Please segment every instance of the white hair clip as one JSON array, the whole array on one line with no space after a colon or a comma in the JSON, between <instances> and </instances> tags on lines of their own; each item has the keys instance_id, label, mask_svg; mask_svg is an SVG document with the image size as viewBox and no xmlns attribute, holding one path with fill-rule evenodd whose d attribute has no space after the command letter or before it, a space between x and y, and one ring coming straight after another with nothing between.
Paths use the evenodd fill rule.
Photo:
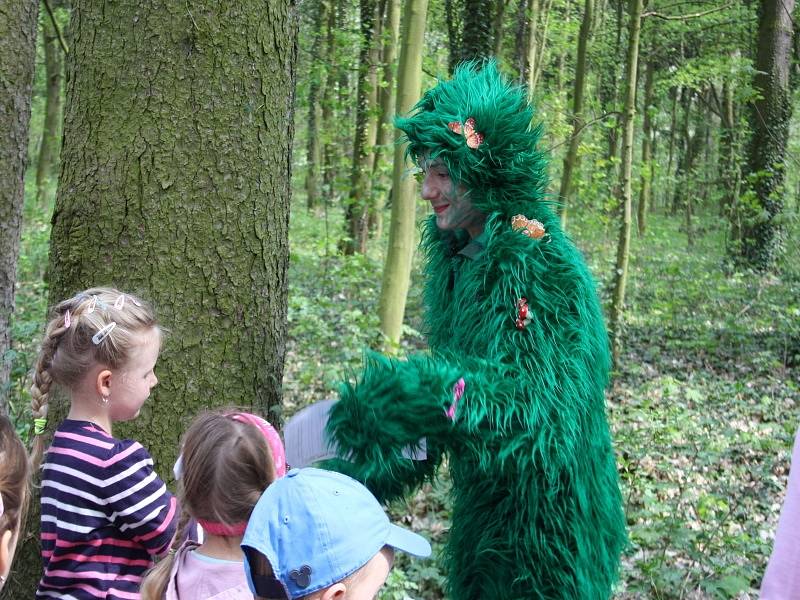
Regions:
<instances>
[{"instance_id":1,"label":"white hair clip","mask_svg":"<svg viewBox=\"0 0 800 600\"><path fill-rule=\"evenodd\" d=\"M137 307L141 307L143 305L134 297L130 297L130 299Z\"/></svg>"},{"instance_id":2,"label":"white hair clip","mask_svg":"<svg viewBox=\"0 0 800 600\"><path fill-rule=\"evenodd\" d=\"M116 323L112 321L106 325L93 335L92 340L93 344L98 345L112 332L116 325Z\"/></svg>"},{"instance_id":3,"label":"white hair clip","mask_svg":"<svg viewBox=\"0 0 800 600\"><path fill-rule=\"evenodd\" d=\"M176 481L181 479L183 472L183 457L181 453L178 457L173 467L173 473Z\"/></svg>"},{"instance_id":4,"label":"white hair clip","mask_svg":"<svg viewBox=\"0 0 800 600\"><path fill-rule=\"evenodd\" d=\"M0 517L1 519L4 513L4 506L2 498L2 494L0 494Z\"/></svg>"},{"instance_id":5,"label":"white hair clip","mask_svg":"<svg viewBox=\"0 0 800 600\"><path fill-rule=\"evenodd\" d=\"M122 309L125 303L125 298L126 300L125 294L121 294L117 299L115 303L114 304L114 308L118 310Z\"/></svg>"},{"instance_id":6,"label":"white hair clip","mask_svg":"<svg viewBox=\"0 0 800 600\"><path fill-rule=\"evenodd\" d=\"M65 311L64 322L64 328L67 329L71 326L71 317L70 312L68 309Z\"/></svg>"},{"instance_id":7,"label":"white hair clip","mask_svg":"<svg viewBox=\"0 0 800 600\"><path fill-rule=\"evenodd\" d=\"M92 295L90 304L87 310L88 313L92 313L95 309L98 301L98 299L96 295Z\"/></svg>"}]
</instances>

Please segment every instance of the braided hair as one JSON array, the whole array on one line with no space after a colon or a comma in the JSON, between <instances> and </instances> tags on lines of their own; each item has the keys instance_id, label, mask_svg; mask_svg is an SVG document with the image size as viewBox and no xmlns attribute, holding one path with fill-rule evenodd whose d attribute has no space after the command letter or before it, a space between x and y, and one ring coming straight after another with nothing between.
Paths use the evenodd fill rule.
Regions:
<instances>
[{"instance_id":1,"label":"braided hair","mask_svg":"<svg viewBox=\"0 0 800 600\"><path fill-rule=\"evenodd\" d=\"M137 341L137 335L157 326L153 310L138 297L107 287L97 287L88 289L56 305L52 310L32 376L31 397L31 407L35 425L31 464L34 472L39 468L44 450L43 436L52 385L57 384L71 390L98 363L113 369L126 364Z\"/></svg>"}]
</instances>

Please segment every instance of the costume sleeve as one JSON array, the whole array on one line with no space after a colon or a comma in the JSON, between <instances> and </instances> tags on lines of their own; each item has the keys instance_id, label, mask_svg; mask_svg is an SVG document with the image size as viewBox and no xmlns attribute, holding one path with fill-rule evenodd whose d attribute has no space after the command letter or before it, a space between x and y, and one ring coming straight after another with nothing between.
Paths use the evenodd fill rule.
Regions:
<instances>
[{"instance_id":1,"label":"costume sleeve","mask_svg":"<svg viewBox=\"0 0 800 600\"><path fill-rule=\"evenodd\" d=\"M391 359L375 353L366 353L364 368L357 382L344 384L341 391L341 400L331 407L328 430L342 460L326 465L360 480L381 500L389 500L401 496L435 474L452 429L451 422L445 415L447 401L452 395L453 386L460 376L457 370L430 357L417 355L404 360ZM425 444L426 460L412 460L406 456L409 448L418 450L421 443Z\"/></svg>"},{"instance_id":2,"label":"costume sleeve","mask_svg":"<svg viewBox=\"0 0 800 600\"><path fill-rule=\"evenodd\" d=\"M178 522L177 499L167 490L166 486L153 469L153 461L148 452L137 442L125 440L119 442L112 469L116 472L109 480L107 502L109 517L123 535L145 547L151 555L160 555L167 551L175 535Z\"/></svg>"}]
</instances>

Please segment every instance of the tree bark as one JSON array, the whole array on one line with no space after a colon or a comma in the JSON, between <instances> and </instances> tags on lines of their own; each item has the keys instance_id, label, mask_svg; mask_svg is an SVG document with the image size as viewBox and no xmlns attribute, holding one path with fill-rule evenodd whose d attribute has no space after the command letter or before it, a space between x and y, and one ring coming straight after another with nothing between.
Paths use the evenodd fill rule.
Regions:
<instances>
[{"instance_id":1,"label":"tree bark","mask_svg":"<svg viewBox=\"0 0 800 600\"><path fill-rule=\"evenodd\" d=\"M473 60L481 60L492 56L494 48L493 32L492 28L495 8L495 2L500 2L504 0L463 0L463 26L460 61Z\"/></svg>"},{"instance_id":2,"label":"tree bark","mask_svg":"<svg viewBox=\"0 0 800 600\"><path fill-rule=\"evenodd\" d=\"M636 105L637 72L643 0L628 0L629 20L629 32L626 62L626 92L623 117L623 141L621 194L620 203L622 210L614 278L610 324L613 364L618 365L621 352L625 297L628 269L632 212L632 162Z\"/></svg>"},{"instance_id":3,"label":"tree bark","mask_svg":"<svg viewBox=\"0 0 800 600\"><path fill-rule=\"evenodd\" d=\"M41 20L45 55L46 87L47 93L46 98L45 117L37 165L36 179L37 189L37 201L41 206L47 200L45 196L48 182L53 176L57 162L60 143L61 108L61 91L63 67L62 50L59 44L57 33L51 19L47 16Z\"/></svg>"},{"instance_id":4,"label":"tree bark","mask_svg":"<svg viewBox=\"0 0 800 600\"><path fill-rule=\"evenodd\" d=\"M584 13L579 34L573 97L572 132L567 152L564 159L559 195L561 206L561 225L565 230L571 191L573 171L577 171L579 167L578 151L582 130L584 126L583 110L588 52L594 16L594 0L584 0Z\"/></svg>"},{"instance_id":5,"label":"tree bark","mask_svg":"<svg viewBox=\"0 0 800 600\"><path fill-rule=\"evenodd\" d=\"M15 305L15 288L24 195L24 180L28 154L28 135L31 106L32 85L36 52L38 13L39 5L38 0L21 0L0 8L0 131L2 142L0 146L0 414L7 413L7 399L5 391L10 372L10 363L5 356L10 347L10 321Z\"/></svg>"},{"instance_id":6,"label":"tree bark","mask_svg":"<svg viewBox=\"0 0 800 600\"><path fill-rule=\"evenodd\" d=\"M515 50L514 63L517 70L517 80L519 85L523 85L527 80L528 64L528 53L527 44L529 28L529 23L528 23L531 0L519 0L517 7L517 17L515 37Z\"/></svg>"},{"instance_id":7,"label":"tree bark","mask_svg":"<svg viewBox=\"0 0 800 600\"><path fill-rule=\"evenodd\" d=\"M445 18L447 27L448 41L448 64L449 74L452 74L457 64L461 61L462 53L461 49L462 37L462 10L463 0L445 0Z\"/></svg>"},{"instance_id":8,"label":"tree bark","mask_svg":"<svg viewBox=\"0 0 800 600\"><path fill-rule=\"evenodd\" d=\"M401 4L400 0L387 0L384 31L383 35L382 68L382 84L380 90L380 118L378 129L373 170L373 181L381 181L381 191L374 195L374 201L371 214L372 229L376 239L381 239L383 232L383 215L385 204L385 195L382 190L386 187L381 166L381 156L384 150L389 148L393 140L393 120L396 109L396 80L395 73L397 57L397 50L400 28Z\"/></svg>"},{"instance_id":9,"label":"tree bark","mask_svg":"<svg viewBox=\"0 0 800 600\"><path fill-rule=\"evenodd\" d=\"M653 135L652 118L654 110L653 104L653 96L655 63L651 60L647 62L645 70L645 78L643 111L642 165L640 179L641 183L637 214L638 233L643 236L646 231L648 210L651 200L652 179L653 175L652 146Z\"/></svg>"},{"instance_id":10,"label":"tree bark","mask_svg":"<svg viewBox=\"0 0 800 600\"><path fill-rule=\"evenodd\" d=\"M751 202L744 208L742 233L739 248L739 259L742 264L761 270L770 269L782 251L785 232L780 223L784 198L785 164L791 114L790 68L792 49L792 18L795 0L761 0L759 14L759 30L753 87L758 95L752 105L750 119L752 132L747 152L746 179L750 182Z\"/></svg>"},{"instance_id":11,"label":"tree bark","mask_svg":"<svg viewBox=\"0 0 800 600\"><path fill-rule=\"evenodd\" d=\"M390 344L397 344L400 339L407 295L409 286L414 243L416 194L415 180L407 174L405 158L405 145L396 144L394 154L392 209L388 249L382 279L379 313L381 331ZM407 0L404 7L396 105L399 113L404 114L409 112L420 96L423 46L428 0Z\"/></svg>"},{"instance_id":12,"label":"tree bark","mask_svg":"<svg viewBox=\"0 0 800 600\"><path fill-rule=\"evenodd\" d=\"M493 55L500 58L502 52L504 37L504 18L507 7L510 0L496 0L496 7L492 27L492 35L494 40Z\"/></svg>"},{"instance_id":13,"label":"tree bark","mask_svg":"<svg viewBox=\"0 0 800 600\"><path fill-rule=\"evenodd\" d=\"M319 201L320 193L320 169L322 154L320 136L320 124L322 117L322 111L319 100L324 67L321 54L323 30L328 21L328 15L329 3L324 0L317 0L318 4L314 28L309 71L308 120L307 149L307 165L306 180L307 208L310 210L316 207Z\"/></svg>"},{"instance_id":14,"label":"tree bark","mask_svg":"<svg viewBox=\"0 0 800 600\"><path fill-rule=\"evenodd\" d=\"M85 0L73 7L73 46L69 55L60 185L53 219L49 273L51 304L93 284L110 284L150 298L167 333L157 369L160 383L136 420L115 427L114 435L139 440L154 456L157 472L167 480L178 451L179 436L196 412L205 407L242 406L275 420L280 408L286 325L288 234L296 49L296 14L289 0L243 0L234 3L137 0ZM37 536L22 541L14 567L21 577L8 591L10 598L30 598L42 570ZM57 424L58 404L51 406L50 429Z\"/></svg>"},{"instance_id":15,"label":"tree bark","mask_svg":"<svg viewBox=\"0 0 800 600\"><path fill-rule=\"evenodd\" d=\"M720 171L722 176L723 192L719 208L721 216L730 216L730 211L737 203L741 178L738 166L737 151L738 143L736 127L736 112L733 94L730 83L726 81L722 87L722 103L720 141Z\"/></svg>"},{"instance_id":16,"label":"tree bark","mask_svg":"<svg viewBox=\"0 0 800 600\"><path fill-rule=\"evenodd\" d=\"M345 214L348 236L343 245L344 253L350 255L356 252L365 253L368 236L368 210L370 203L372 174L377 128L375 109L377 98L377 53L379 46L375 33L376 27L380 20L377 15L378 7L376 0L361 0L360 5L361 27L361 44L357 93L356 124L350 186L350 194L345 206Z\"/></svg>"},{"instance_id":17,"label":"tree bark","mask_svg":"<svg viewBox=\"0 0 800 600\"><path fill-rule=\"evenodd\" d=\"M331 0L321 0L328 3L328 19L326 25L325 62L327 66L322 105L322 123L320 128L324 141L322 177L326 206L333 198L336 168L335 148L331 138L330 131L334 120L335 106L335 89L337 81L337 69L333 64L336 50L335 37L338 10Z\"/></svg>"}]
</instances>

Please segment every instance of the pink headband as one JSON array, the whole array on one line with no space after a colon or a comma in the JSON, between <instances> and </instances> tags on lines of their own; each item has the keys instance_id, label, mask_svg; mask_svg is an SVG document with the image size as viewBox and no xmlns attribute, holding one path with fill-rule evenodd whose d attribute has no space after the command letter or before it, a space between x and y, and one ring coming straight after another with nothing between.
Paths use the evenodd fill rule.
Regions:
<instances>
[{"instance_id":1,"label":"pink headband","mask_svg":"<svg viewBox=\"0 0 800 600\"><path fill-rule=\"evenodd\" d=\"M286 473L286 460L284 446L277 431L267 421L260 417L250 413L237 412L227 415L232 419L256 426L265 438L271 451L275 467L276 477L283 477Z\"/></svg>"}]
</instances>

